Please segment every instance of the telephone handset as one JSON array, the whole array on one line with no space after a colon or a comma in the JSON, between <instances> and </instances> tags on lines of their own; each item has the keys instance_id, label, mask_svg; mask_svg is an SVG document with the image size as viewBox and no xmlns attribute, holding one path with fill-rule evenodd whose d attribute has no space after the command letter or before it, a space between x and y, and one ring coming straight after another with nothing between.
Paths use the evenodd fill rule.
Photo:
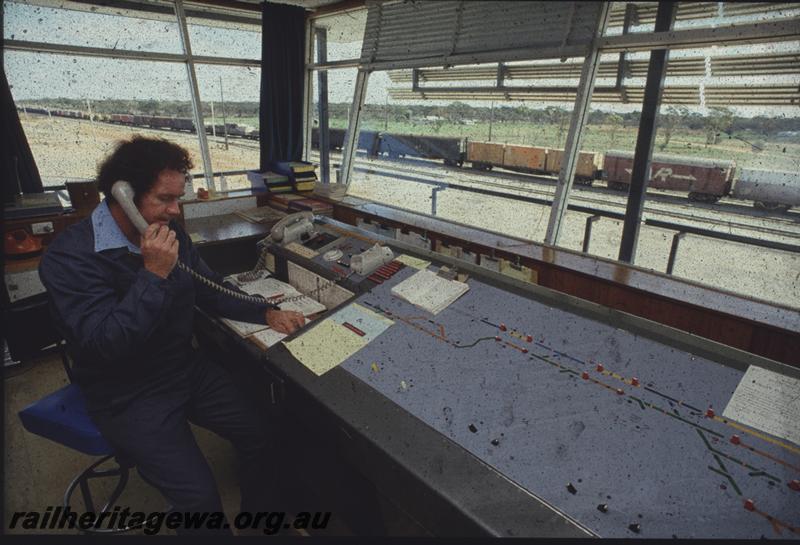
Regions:
<instances>
[{"instance_id":1,"label":"telephone handset","mask_svg":"<svg viewBox=\"0 0 800 545\"><path fill-rule=\"evenodd\" d=\"M272 241L286 245L288 243L310 237L314 230L313 223L314 216L312 212L308 211L302 211L284 217L271 228L270 235Z\"/></svg>"},{"instance_id":2,"label":"telephone handset","mask_svg":"<svg viewBox=\"0 0 800 545\"><path fill-rule=\"evenodd\" d=\"M119 179L112 187L111 192L115 200L119 203L126 215L142 235L148 227L148 223L142 216L133 201L134 191L128 182ZM180 261L178 261L177 266L197 280L210 287L232 297L252 303L262 304L267 301L263 298L243 294L229 289L209 279L198 273ZM284 301L277 301L276 304Z\"/></svg>"}]
</instances>

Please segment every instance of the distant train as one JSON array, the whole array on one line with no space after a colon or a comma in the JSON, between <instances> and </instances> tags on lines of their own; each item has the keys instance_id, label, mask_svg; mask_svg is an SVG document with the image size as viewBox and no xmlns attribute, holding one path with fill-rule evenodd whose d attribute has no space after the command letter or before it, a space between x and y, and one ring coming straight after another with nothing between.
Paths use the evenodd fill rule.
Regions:
<instances>
[{"instance_id":1,"label":"distant train","mask_svg":"<svg viewBox=\"0 0 800 545\"><path fill-rule=\"evenodd\" d=\"M92 113L91 118L96 121L130 126L145 127L156 129L189 132L196 133L194 119L160 116L126 114L104 114ZM259 140L259 131L251 126L234 123L227 123L223 124L205 124L205 133L221 135L226 134L230 136ZM26 108L25 111L29 113L90 120L89 113L84 111L37 108Z\"/></svg>"},{"instance_id":2,"label":"distant train","mask_svg":"<svg viewBox=\"0 0 800 545\"><path fill-rule=\"evenodd\" d=\"M684 192L693 201L713 203L725 196L753 201L756 208L778 211L786 211L793 206L800 206L800 173L736 168L735 161L653 154L649 187ZM460 166L467 164L476 170L490 170L495 167L518 172L554 176L559 176L564 150L530 146L473 141L466 138L408 135L370 131L360 131L358 148L369 155L395 158L412 157L444 161L445 165ZM597 152L581 151L576 166L575 183L589 186L596 180L604 181L610 189L626 192L630 184L633 161L632 152L617 151ZM345 129L330 129L330 150L342 150L345 138ZM319 149L318 128L312 130L312 149Z\"/></svg>"}]
</instances>

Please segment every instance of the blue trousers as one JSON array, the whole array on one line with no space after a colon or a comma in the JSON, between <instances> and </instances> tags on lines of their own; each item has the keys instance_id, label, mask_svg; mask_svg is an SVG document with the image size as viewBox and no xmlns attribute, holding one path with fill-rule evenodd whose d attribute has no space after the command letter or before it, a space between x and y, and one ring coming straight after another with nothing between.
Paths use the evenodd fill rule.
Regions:
<instances>
[{"instance_id":1,"label":"blue trousers","mask_svg":"<svg viewBox=\"0 0 800 545\"><path fill-rule=\"evenodd\" d=\"M273 496L275 461L265 427L255 411L246 405L241 393L225 370L200 356L181 373L168 378L157 387L120 408L90 413L106 440L123 456L135 464L139 473L144 480L159 490L177 512L223 512L215 480L189 426L190 422L212 431L232 442L240 458L241 510L251 512L280 510Z\"/></svg>"}]
</instances>

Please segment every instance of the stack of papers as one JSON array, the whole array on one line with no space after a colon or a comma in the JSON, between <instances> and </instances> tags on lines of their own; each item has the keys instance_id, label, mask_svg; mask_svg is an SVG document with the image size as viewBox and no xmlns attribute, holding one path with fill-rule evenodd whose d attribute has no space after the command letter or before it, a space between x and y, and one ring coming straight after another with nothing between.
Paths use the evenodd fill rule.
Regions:
<instances>
[{"instance_id":1,"label":"stack of papers","mask_svg":"<svg viewBox=\"0 0 800 545\"><path fill-rule=\"evenodd\" d=\"M274 298L282 298L300 296L299 300L279 304L280 310L291 310L299 312L306 316L325 311L326 307L308 296L304 296L292 286L271 277L264 278L248 282L240 282L236 280L234 275L226 279L247 293L253 295L261 295L267 299ZM263 344L267 347L271 346L286 336L272 330L264 323L255 323L243 322L226 318L221 318L225 324L242 337L253 335Z\"/></svg>"},{"instance_id":2,"label":"stack of papers","mask_svg":"<svg viewBox=\"0 0 800 545\"><path fill-rule=\"evenodd\" d=\"M299 297L297 300L278 304L281 310L290 310L300 312L305 316L309 316L326 310L326 306L309 297L304 295L288 283L283 282L272 277L269 277L248 282L238 282L240 289L251 295L260 295L268 299L281 299Z\"/></svg>"},{"instance_id":3,"label":"stack of papers","mask_svg":"<svg viewBox=\"0 0 800 545\"><path fill-rule=\"evenodd\" d=\"M253 323L234 320L227 318L221 318L222 322L224 323L240 336L246 337L254 333L269 329L266 323Z\"/></svg>"},{"instance_id":4,"label":"stack of papers","mask_svg":"<svg viewBox=\"0 0 800 545\"><path fill-rule=\"evenodd\" d=\"M344 184L334 183L323 184L318 182L314 187L313 194L335 200L339 200L345 196L348 187Z\"/></svg>"},{"instance_id":5,"label":"stack of papers","mask_svg":"<svg viewBox=\"0 0 800 545\"><path fill-rule=\"evenodd\" d=\"M255 223L266 223L279 220L286 216L286 214L282 212L266 206L265 206L235 211L234 213L242 218Z\"/></svg>"},{"instance_id":6,"label":"stack of papers","mask_svg":"<svg viewBox=\"0 0 800 545\"><path fill-rule=\"evenodd\" d=\"M439 313L469 290L469 286L465 283L441 278L431 271L424 268L391 289L391 294L435 315Z\"/></svg>"}]
</instances>

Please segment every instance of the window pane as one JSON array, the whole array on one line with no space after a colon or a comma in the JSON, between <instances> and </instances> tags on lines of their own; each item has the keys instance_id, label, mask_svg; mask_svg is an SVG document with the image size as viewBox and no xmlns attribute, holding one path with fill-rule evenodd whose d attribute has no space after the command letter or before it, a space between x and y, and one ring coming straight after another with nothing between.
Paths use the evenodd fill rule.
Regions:
<instances>
[{"instance_id":1,"label":"window pane","mask_svg":"<svg viewBox=\"0 0 800 545\"><path fill-rule=\"evenodd\" d=\"M344 135L348 122L350 109L354 92L357 69L342 69L328 70L328 115L330 150L329 163L329 180L333 183L337 182L342 160L341 161ZM314 72L312 79L312 95L313 99L312 118L312 138L310 160L321 167L319 148L319 72ZM319 179L323 180L323 174L320 169Z\"/></svg>"},{"instance_id":2,"label":"window pane","mask_svg":"<svg viewBox=\"0 0 800 545\"><path fill-rule=\"evenodd\" d=\"M213 170L219 172L235 170L258 170L260 160L259 135L260 67L239 67L197 64L196 71ZM223 187L221 178L216 180L216 189L240 189L251 186L244 174L237 176L226 176ZM205 180L195 180L195 186L200 182L205 187Z\"/></svg>"},{"instance_id":3,"label":"window pane","mask_svg":"<svg viewBox=\"0 0 800 545\"><path fill-rule=\"evenodd\" d=\"M490 91L497 77L498 65L476 65L426 71L420 78L420 92L411 88L411 74L398 71L373 73L370 77L350 194L497 232L532 240L544 240L557 167L547 171L546 149L564 148L572 106L562 92L542 89L571 82L569 77L536 79L537 70L506 73L505 92ZM541 88L534 91L520 90L530 85ZM526 202L508 197L525 197Z\"/></svg>"},{"instance_id":4,"label":"window pane","mask_svg":"<svg viewBox=\"0 0 800 545\"><path fill-rule=\"evenodd\" d=\"M110 13L94 13L96 6L82 10L55 8L5 1L3 5L4 13L4 35L6 39L40 42L56 44L125 50L170 53L182 53L178 28L174 13L161 15L154 15L149 19Z\"/></svg>"},{"instance_id":5,"label":"window pane","mask_svg":"<svg viewBox=\"0 0 800 545\"><path fill-rule=\"evenodd\" d=\"M255 26L220 22L189 17L187 20L192 51L192 55L203 56L212 56L232 58L255 59L261 59L261 33L260 28Z\"/></svg>"},{"instance_id":6,"label":"window pane","mask_svg":"<svg viewBox=\"0 0 800 545\"><path fill-rule=\"evenodd\" d=\"M772 242L800 245L800 225L797 221L797 207L800 203L800 117L796 102L800 96L800 67L796 62L800 41L670 52L670 63L698 58L706 62L707 70L702 76L684 79L684 84L698 89L697 98L683 103L667 100L660 107L650 185L661 187L660 193L681 200L667 209L664 202L654 203L662 216L672 216L672 222L749 238L765 244ZM783 250L689 234L680 240L672 274L721 289L800 309L797 273L800 268L800 255ZM664 231L670 242L679 231Z\"/></svg>"},{"instance_id":7,"label":"window pane","mask_svg":"<svg viewBox=\"0 0 800 545\"><path fill-rule=\"evenodd\" d=\"M327 62L360 58L367 13L367 9L360 9L337 15L316 18L313 23L314 28L326 29L327 35ZM315 33L314 52L314 62L319 62Z\"/></svg>"},{"instance_id":8,"label":"window pane","mask_svg":"<svg viewBox=\"0 0 800 545\"><path fill-rule=\"evenodd\" d=\"M673 27L676 30L703 28L715 28L759 22L774 21L800 16L800 7L795 3L712 2L679 2ZM606 36L621 35L623 31L627 11L629 23L628 33L653 32L658 2L613 2L608 26L606 30Z\"/></svg>"},{"instance_id":9,"label":"window pane","mask_svg":"<svg viewBox=\"0 0 800 545\"><path fill-rule=\"evenodd\" d=\"M189 93L185 67L179 64L69 56L41 53L5 51L5 69L17 107L21 109L20 118L45 185L61 185L67 180L94 178L97 164L113 147L116 142L136 134L165 138L187 148L195 165L193 172L203 172L203 167L196 135L191 133L191 128L177 125L173 117L183 115L190 118Z\"/></svg>"}]
</instances>

